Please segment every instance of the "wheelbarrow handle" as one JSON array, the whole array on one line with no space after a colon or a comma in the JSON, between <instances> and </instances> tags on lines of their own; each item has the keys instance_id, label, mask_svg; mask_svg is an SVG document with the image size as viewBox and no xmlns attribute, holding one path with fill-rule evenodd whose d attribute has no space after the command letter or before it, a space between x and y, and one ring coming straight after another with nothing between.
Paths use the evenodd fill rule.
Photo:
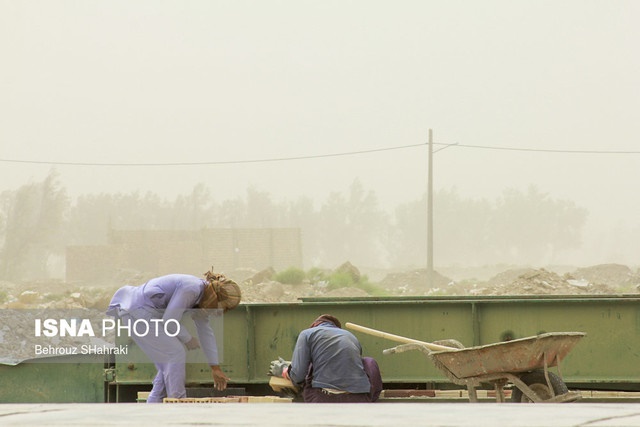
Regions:
<instances>
[{"instance_id":1,"label":"wheelbarrow handle","mask_svg":"<svg viewBox=\"0 0 640 427\"><path fill-rule=\"evenodd\" d=\"M409 344L417 344L422 345L433 351L458 350L453 347L449 347L427 342L417 340L381 331L366 327L351 323L346 323L345 327L349 329L364 333L366 334L383 338L398 342Z\"/></svg>"},{"instance_id":2,"label":"wheelbarrow handle","mask_svg":"<svg viewBox=\"0 0 640 427\"><path fill-rule=\"evenodd\" d=\"M407 344L402 344L395 347L383 350L382 352L384 355L388 355L392 354L401 353L411 350L419 350L428 355L432 352L422 344L414 343L409 343Z\"/></svg>"}]
</instances>

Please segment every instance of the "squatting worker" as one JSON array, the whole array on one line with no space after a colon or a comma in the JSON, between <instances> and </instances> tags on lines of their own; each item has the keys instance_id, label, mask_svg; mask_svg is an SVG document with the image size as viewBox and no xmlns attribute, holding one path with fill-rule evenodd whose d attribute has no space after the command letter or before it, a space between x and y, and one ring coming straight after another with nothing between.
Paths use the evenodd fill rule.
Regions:
<instances>
[{"instance_id":1,"label":"squatting worker","mask_svg":"<svg viewBox=\"0 0 640 427\"><path fill-rule=\"evenodd\" d=\"M217 343L209 321L209 309L221 309L225 312L234 308L240 303L241 293L239 286L233 281L219 274L208 271L204 278L183 274L172 274L155 278L140 286L125 286L116 291L110 303L107 313L132 323L139 319L163 319L166 325L176 326L173 331L167 331L163 328L143 336L132 334L134 341L154 363L157 371L147 402L152 403L162 402L164 397L179 398L186 397L185 381L186 377L186 349L193 350L201 347L210 366L216 390L225 390L229 379L219 366ZM185 327L177 328L178 323L188 309L196 327L198 338L191 336ZM170 318L175 322L167 322Z\"/></svg>"},{"instance_id":2,"label":"squatting worker","mask_svg":"<svg viewBox=\"0 0 640 427\"><path fill-rule=\"evenodd\" d=\"M372 402L377 400L382 388L382 381L378 365L374 359L369 357L362 357L362 348L357 338L350 332L341 328L341 322L335 317L329 314L323 314L312 323L309 328L302 331L298 337L289 367L283 365L282 376L289 379L295 384L302 387L302 395L305 402L323 403L340 402Z\"/></svg>"}]
</instances>

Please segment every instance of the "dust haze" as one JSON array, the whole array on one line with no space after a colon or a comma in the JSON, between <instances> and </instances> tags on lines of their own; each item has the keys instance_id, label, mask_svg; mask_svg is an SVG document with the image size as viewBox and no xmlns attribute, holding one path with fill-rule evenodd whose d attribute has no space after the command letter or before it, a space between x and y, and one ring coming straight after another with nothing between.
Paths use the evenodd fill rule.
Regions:
<instances>
[{"instance_id":1,"label":"dust haze","mask_svg":"<svg viewBox=\"0 0 640 427\"><path fill-rule=\"evenodd\" d=\"M569 264L577 266L614 263L638 267L640 201L636 189L640 176L640 54L640 3L633 1L401 1L135 1L0 1L0 188L3 204L0 218L4 244L12 198L22 186L43 182L53 174L69 199L69 208L88 195L123 194L153 195L177 209L176 198L190 196L200 184L209 202L217 206L242 205L242 211L259 219L245 225L302 227L307 239L318 238L308 227L330 229L330 207L339 206L372 233L388 233L369 246L353 244L334 258L305 240L305 267L351 261L363 267L426 266L425 218L428 169L428 129L434 130L433 182L435 194L435 268L500 264ZM487 248L483 243L512 240L523 227L531 231L531 242L548 232L549 243L530 251L521 232L519 244ZM377 218L355 215L352 203L355 190ZM304 221L304 214L283 219L283 212L300 212L303 199L317 222ZM267 200L259 213L250 210L257 194ZM123 207L121 226L131 226ZM229 227L217 217L210 224ZM419 249L400 255L413 244ZM65 218L70 229L74 228L73 218Z\"/></svg>"}]
</instances>

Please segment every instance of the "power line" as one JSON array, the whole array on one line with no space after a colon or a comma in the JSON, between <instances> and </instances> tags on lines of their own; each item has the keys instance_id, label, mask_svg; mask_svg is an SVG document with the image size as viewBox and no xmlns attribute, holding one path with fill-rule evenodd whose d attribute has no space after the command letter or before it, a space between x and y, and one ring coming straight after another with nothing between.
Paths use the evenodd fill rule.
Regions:
<instances>
[{"instance_id":1,"label":"power line","mask_svg":"<svg viewBox=\"0 0 640 427\"><path fill-rule=\"evenodd\" d=\"M458 147L471 148L484 149L497 150L520 151L533 152L556 153L581 154L640 154L640 151L626 151L604 150L572 150L550 149L517 148L513 147L505 147L489 146L473 145L457 144Z\"/></svg>"},{"instance_id":2,"label":"power line","mask_svg":"<svg viewBox=\"0 0 640 427\"><path fill-rule=\"evenodd\" d=\"M58 165L65 166L96 166L139 167L178 166L195 166L261 163L287 161L324 158L367 154L371 153L420 147L429 145L426 143L418 144L338 153L273 158L217 161L184 162L150 163L111 163L89 162L49 161L28 160L16 159L0 159L0 162L9 163L36 164ZM640 154L640 151L593 150L574 150L552 149L522 148L512 147L490 146L476 145L453 143L432 143L443 147L435 151L434 154L448 147L453 147L507 151L537 152L544 153L589 154L607 155L612 154Z\"/></svg>"},{"instance_id":3,"label":"power line","mask_svg":"<svg viewBox=\"0 0 640 427\"><path fill-rule=\"evenodd\" d=\"M143 166L188 166L211 165L239 164L248 163L259 163L298 160L321 158L356 155L393 150L398 150L422 146L426 146L426 143L418 144L357 151L336 153L290 157L239 160L219 161L187 162L151 163L105 163L83 162L45 161L7 159L0 159L0 162L39 164L74 166L134 166L138 167Z\"/></svg>"}]
</instances>

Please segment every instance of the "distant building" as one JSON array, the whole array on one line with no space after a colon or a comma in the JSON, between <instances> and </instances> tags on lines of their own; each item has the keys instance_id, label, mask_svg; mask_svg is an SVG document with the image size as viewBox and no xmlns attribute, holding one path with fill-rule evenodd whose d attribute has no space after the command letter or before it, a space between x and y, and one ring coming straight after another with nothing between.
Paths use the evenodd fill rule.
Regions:
<instances>
[{"instance_id":1,"label":"distant building","mask_svg":"<svg viewBox=\"0 0 640 427\"><path fill-rule=\"evenodd\" d=\"M109 244L98 246L72 246L67 248L66 261L66 278L67 282L80 281L105 282L117 277L121 271L136 271L149 275L160 275L172 273L185 273L200 275L213 266L217 272L230 272L237 269L246 268L260 270L270 267L280 270L290 267L303 268L302 253L301 232L299 228L262 228L260 229L208 229L188 231L152 230L110 230Z\"/></svg>"}]
</instances>

